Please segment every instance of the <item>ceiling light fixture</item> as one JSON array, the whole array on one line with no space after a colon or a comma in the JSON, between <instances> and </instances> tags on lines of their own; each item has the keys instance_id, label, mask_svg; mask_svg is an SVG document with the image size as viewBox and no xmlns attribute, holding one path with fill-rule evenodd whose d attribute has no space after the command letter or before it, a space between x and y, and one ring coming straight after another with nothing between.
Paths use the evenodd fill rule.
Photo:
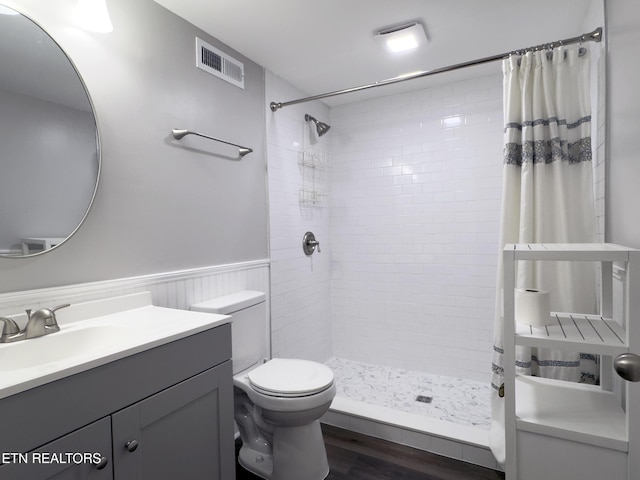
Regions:
<instances>
[{"instance_id":1,"label":"ceiling light fixture","mask_svg":"<svg viewBox=\"0 0 640 480\"><path fill-rule=\"evenodd\" d=\"M75 15L77 23L84 29L99 33L108 33L114 30L111 22L106 3L106 0L78 0L75 10Z\"/></svg>"},{"instance_id":2,"label":"ceiling light fixture","mask_svg":"<svg viewBox=\"0 0 640 480\"><path fill-rule=\"evenodd\" d=\"M383 45L385 49L391 53L399 53L413 50L424 44L428 41L423 25L419 22L413 22L393 27L388 27L380 30L375 33L375 38L379 43Z\"/></svg>"}]
</instances>

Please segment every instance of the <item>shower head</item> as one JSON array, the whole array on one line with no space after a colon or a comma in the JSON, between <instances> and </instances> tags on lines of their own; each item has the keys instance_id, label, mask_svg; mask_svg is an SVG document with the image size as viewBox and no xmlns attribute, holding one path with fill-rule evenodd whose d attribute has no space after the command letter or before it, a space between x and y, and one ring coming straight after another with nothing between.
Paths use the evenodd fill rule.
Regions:
<instances>
[{"instance_id":1,"label":"shower head","mask_svg":"<svg viewBox=\"0 0 640 480\"><path fill-rule=\"evenodd\" d=\"M311 121L315 123L318 136L323 136L331 128L328 124L319 121L313 117L307 114L305 114L305 121Z\"/></svg>"}]
</instances>

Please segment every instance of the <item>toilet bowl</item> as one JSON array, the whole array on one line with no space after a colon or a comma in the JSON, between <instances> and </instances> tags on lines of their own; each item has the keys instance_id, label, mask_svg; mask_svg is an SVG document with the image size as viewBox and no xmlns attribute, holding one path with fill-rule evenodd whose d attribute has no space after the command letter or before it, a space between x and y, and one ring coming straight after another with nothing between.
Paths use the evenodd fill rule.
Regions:
<instances>
[{"instance_id":1,"label":"toilet bowl","mask_svg":"<svg viewBox=\"0 0 640 480\"><path fill-rule=\"evenodd\" d=\"M190 309L197 311L232 315L232 349L234 396L234 416L242 442L238 458L239 463L246 469L266 480L322 480L329 474L329 468L319 419L328 409L336 393L332 371L325 365L307 360L282 358L266 359L267 348L265 338L260 335L268 324L266 305L266 296L263 292L244 291L194 305Z\"/></svg>"},{"instance_id":2,"label":"toilet bowl","mask_svg":"<svg viewBox=\"0 0 640 480\"><path fill-rule=\"evenodd\" d=\"M274 480L297 479L323 479L329 474L329 469L319 419L328 410L336 391L331 370L324 365L304 360L286 359L274 359L234 376L234 399L235 417L243 443L238 460L243 467L266 479Z\"/></svg>"}]
</instances>

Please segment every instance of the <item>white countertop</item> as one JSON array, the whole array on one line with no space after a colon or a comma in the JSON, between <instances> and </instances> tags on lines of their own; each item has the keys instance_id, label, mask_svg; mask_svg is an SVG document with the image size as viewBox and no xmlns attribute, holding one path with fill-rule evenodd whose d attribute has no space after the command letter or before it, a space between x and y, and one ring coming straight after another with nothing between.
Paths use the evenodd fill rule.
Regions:
<instances>
[{"instance_id":1,"label":"white countertop","mask_svg":"<svg viewBox=\"0 0 640 480\"><path fill-rule=\"evenodd\" d=\"M230 322L230 316L159 307L152 305L150 292L142 293L71 305L56 312L61 331L41 337L0 344L0 399L162 345ZM21 324L26 320L25 314L12 317Z\"/></svg>"}]
</instances>

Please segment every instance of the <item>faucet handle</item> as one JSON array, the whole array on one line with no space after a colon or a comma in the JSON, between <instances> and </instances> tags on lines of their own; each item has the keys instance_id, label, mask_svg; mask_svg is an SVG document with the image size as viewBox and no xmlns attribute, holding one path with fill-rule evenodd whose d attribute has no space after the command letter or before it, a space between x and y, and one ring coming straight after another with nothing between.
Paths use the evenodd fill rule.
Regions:
<instances>
[{"instance_id":1,"label":"faucet handle","mask_svg":"<svg viewBox=\"0 0 640 480\"><path fill-rule=\"evenodd\" d=\"M6 343L13 342L23 339L24 334L18 325L13 319L4 317L0 317L0 321L2 322L2 327L0 330L0 343Z\"/></svg>"},{"instance_id":2,"label":"faucet handle","mask_svg":"<svg viewBox=\"0 0 640 480\"><path fill-rule=\"evenodd\" d=\"M67 303L53 307L49 309L42 309L41 312L45 317L44 326L45 324L45 330L49 333L58 332L60 329L57 323L57 319L55 313L57 310L71 306Z\"/></svg>"},{"instance_id":3,"label":"faucet handle","mask_svg":"<svg viewBox=\"0 0 640 480\"><path fill-rule=\"evenodd\" d=\"M14 320L9 318L4 317L0 317L0 319L3 323L2 329L0 330L0 334L2 338L6 338L13 335L20 333L20 328Z\"/></svg>"},{"instance_id":4,"label":"faucet handle","mask_svg":"<svg viewBox=\"0 0 640 480\"><path fill-rule=\"evenodd\" d=\"M66 304L62 304L49 309L52 313L53 318L55 319L55 312L60 309L65 308L70 306L70 304L68 303Z\"/></svg>"}]
</instances>

